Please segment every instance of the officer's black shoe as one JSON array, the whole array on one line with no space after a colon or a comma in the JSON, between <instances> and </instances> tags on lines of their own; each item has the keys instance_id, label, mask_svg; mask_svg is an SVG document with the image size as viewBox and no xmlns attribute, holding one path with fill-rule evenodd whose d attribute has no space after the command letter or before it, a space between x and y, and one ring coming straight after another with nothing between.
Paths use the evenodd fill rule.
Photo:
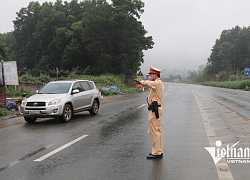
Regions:
<instances>
[{"instance_id":1,"label":"officer's black shoe","mask_svg":"<svg viewBox=\"0 0 250 180\"><path fill-rule=\"evenodd\" d=\"M159 155L151 155L153 154L149 155L148 154L147 159L156 159L164 157L163 156L163 154Z\"/></svg>"},{"instance_id":2,"label":"officer's black shoe","mask_svg":"<svg viewBox=\"0 0 250 180\"><path fill-rule=\"evenodd\" d=\"M152 153L149 153L149 155L152 155ZM161 155L163 156L163 152Z\"/></svg>"}]
</instances>

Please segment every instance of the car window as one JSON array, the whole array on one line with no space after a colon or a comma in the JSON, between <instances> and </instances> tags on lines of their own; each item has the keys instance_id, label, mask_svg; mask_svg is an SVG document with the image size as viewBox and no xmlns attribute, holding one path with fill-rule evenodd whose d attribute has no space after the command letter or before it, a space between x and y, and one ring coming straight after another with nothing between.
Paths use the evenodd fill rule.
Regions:
<instances>
[{"instance_id":1,"label":"car window","mask_svg":"<svg viewBox=\"0 0 250 180\"><path fill-rule=\"evenodd\" d=\"M91 89L94 89L94 83L92 82L88 82L89 85Z\"/></svg>"},{"instance_id":2,"label":"car window","mask_svg":"<svg viewBox=\"0 0 250 180\"><path fill-rule=\"evenodd\" d=\"M68 93L69 89L70 89L71 83L49 83L43 87L39 92L39 94L55 94Z\"/></svg>"},{"instance_id":3,"label":"car window","mask_svg":"<svg viewBox=\"0 0 250 180\"><path fill-rule=\"evenodd\" d=\"M86 81L82 81L80 82L82 86L84 91L90 90L90 87Z\"/></svg>"},{"instance_id":4,"label":"car window","mask_svg":"<svg viewBox=\"0 0 250 180\"><path fill-rule=\"evenodd\" d=\"M83 90L83 89L80 84L81 83L78 82L74 83L72 90L78 89L81 93Z\"/></svg>"},{"instance_id":5,"label":"car window","mask_svg":"<svg viewBox=\"0 0 250 180\"><path fill-rule=\"evenodd\" d=\"M69 90L71 83L50 83L46 85L40 90L42 91L39 91L39 94L58 94L65 93L69 92Z\"/></svg>"}]
</instances>

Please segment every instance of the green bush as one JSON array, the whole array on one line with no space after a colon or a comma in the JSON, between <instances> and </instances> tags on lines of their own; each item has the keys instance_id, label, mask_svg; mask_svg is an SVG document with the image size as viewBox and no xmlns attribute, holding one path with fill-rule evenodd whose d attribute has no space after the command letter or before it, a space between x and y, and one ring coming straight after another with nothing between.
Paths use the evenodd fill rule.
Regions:
<instances>
[{"instance_id":1,"label":"green bush","mask_svg":"<svg viewBox=\"0 0 250 180\"><path fill-rule=\"evenodd\" d=\"M30 96L35 94L36 93L22 90L15 90L14 86L6 86L5 90L7 98L8 97L13 98L17 97L21 97L23 93L26 93L27 97L31 97Z\"/></svg>"},{"instance_id":2,"label":"green bush","mask_svg":"<svg viewBox=\"0 0 250 180\"><path fill-rule=\"evenodd\" d=\"M39 78L38 76L38 80L42 83L47 83L51 81L51 77L48 75L41 74Z\"/></svg>"},{"instance_id":3,"label":"green bush","mask_svg":"<svg viewBox=\"0 0 250 180\"><path fill-rule=\"evenodd\" d=\"M211 81L203 82L202 84L204 85L218 87L226 88L235 89L247 89L249 88L246 88L250 86L250 79L245 79L247 80L230 81L219 82Z\"/></svg>"},{"instance_id":4,"label":"green bush","mask_svg":"<svg viewBox=\"0 0 250 180\"><path fill-rule=\"evenodd\" d=\"M100 89L102 95L107 96L113 95L117 95L117 92L109 91L105 91Z\"/></svg>"},{"instance_id":5,"label":"green bush","mask_svg":"<svg viewBox=\"0 0 250 180\"><path fill-rule=\"evenodd\" d=\"M37 83L47 83L51 81L51 77L48 75L42 74L38 77L33 76L29 74L24 74L20 76L19 79L20 82L25 82L32 83L30 82Z\"/></svg>"},{"instance_id":6,"label":"green bush","mask_svg":"<svg viewBox=\"0 0 250 180\"><path fill-rule=\"evenodd\" d=\"M239 76L234 75L230 75L228 79L230 81L235 81L239 79Z\"/></svg>"},{"instance_id":7,"label":"green bush","mask_svg":"<svg viewBox=\"0 0 250 180\"><path fill-rule=\"evenodd\" d=\"M1 107L0 108L0 116L10 115L14 114L13 113L5 108Z\"/></svg>"},{"instance_id":8,"label":"green bush","mask_svg":"<svg viewBox=\"0 0 250 180\"><path fill-rule=\"evenodd\" d=\"M223 72L219 72L219 80L222 81L227 81L229 78L231 74L230 73L226 71L221 71Z\"/></svg>"},{"instance_id":9,"label":"green bush","mask_svg":"<svg viewBox=\"0 0 250 180\"><path fill-rule=\"evenodd\" d=\"M19 79L20 82L32 82L39 83L38 79L29 74L24 74L20 76Z\"/></svg>"}]
</instances>

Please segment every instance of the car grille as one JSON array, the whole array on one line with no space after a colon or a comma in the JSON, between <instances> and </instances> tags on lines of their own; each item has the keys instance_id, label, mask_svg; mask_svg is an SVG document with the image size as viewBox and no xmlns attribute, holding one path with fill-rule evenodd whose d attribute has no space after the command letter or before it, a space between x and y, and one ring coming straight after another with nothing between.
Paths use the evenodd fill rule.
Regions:
<instances>
[{"instance_id":1,"label":"car grille","mask_svg":"<svg viewBox=\"0 0 250 180\"><path fill-rule=\"evenodd\" d=\"M44 102L27 102L26 106L38 107L39 106L44 106L47 104Z\"/></svg>"},{"instance_id":2,"label":"car grille","mask_svg":"<svg viewBox=\"0 0 250 180\"><path fill-rule=\"evenodd\" d=\"M25 108L25 110L46 110L46 108Z\"/></svg>"}]
</instances>

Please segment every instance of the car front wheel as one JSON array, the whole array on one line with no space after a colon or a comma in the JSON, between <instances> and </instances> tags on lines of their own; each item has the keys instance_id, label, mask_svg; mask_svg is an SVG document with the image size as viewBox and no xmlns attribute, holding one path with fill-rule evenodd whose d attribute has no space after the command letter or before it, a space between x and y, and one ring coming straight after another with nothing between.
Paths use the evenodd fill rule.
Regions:
<instances>
[{"instance_id":1,"label":"car front wheel","mask_svg":"<svg viewBox=\"0 0 250 180\"><path fill-rule=\"evenodd\" d=\"M34 123L35 122L37 118L33 117L28 117L24 116L25 121L29 123Z\"/></svg>"},{"instance_id":2,"label":"car front wheel","mask_svg":"<svg viewBox=\"0 0 250 180\"><path fill-rule=\"evenodd\" d=\"M73 115L73 111L71 106L68 104L67 103L64 107L63 113L60 119L60 121L66 123L70 121Z\"/></svg>"},{"instance_id":3,"label":"car front wheel","mask_svg":"<svg viewBox=\"0 0 250 180\"><path fill-rule=\"evenodd\" d=\"M97 101L95 100L94 99L91 109L89 111L91 115L96 115L98 113L99 109L99 105Z\"/></svg>"}]
</instances>

